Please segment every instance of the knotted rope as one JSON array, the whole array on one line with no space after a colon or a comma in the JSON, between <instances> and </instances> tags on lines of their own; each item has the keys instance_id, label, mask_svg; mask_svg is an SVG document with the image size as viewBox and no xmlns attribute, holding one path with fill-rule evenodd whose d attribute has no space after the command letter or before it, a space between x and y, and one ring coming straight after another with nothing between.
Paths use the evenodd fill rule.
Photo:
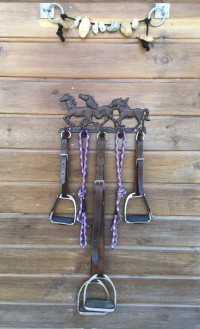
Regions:
<instances>
[{"instance_id":1,"label":"knotted rope","mask_svg":"<svg viewBox=\"0 0 200 329\"><path fill-rule=\"evenodd\" d=\"M118 187L117 191L116 204L115 213L112 226L111 228L112 232L112 239L111 248L115 248L117 244L118 238L117 225L122 219L122 215L121 217L119 206L120 208L120 202L121 198L125 196L126 192L123 186L122 185L122 173L124 156L125 152L126 138L126 134L123 130L123 132L118 132L117 131L115 140L116 148L116 161L118 180ZM120 157L119 150L119 137L122 133L123 137L121 138L123 138L121 150L121 155Z\"/></svg>"},{"instance_id":2,"label":"knotted rope","mask_svg":"<svg viewBox=\"0 0 200 329\"><path fill-rule=\"evenodd\" d=\"M77 221L81 222L80 235L80 246L84 249L87 245L87 234L86 230L87 226L86 217L86 203L85 199L86 193L86 189L85 182L86 184L87 164L87 159L89 143L89 135L88 131L84 130L85 131L81 130L79 134L79 140L80 160L82 176L82 184L79 190L78 195L80 199L80 206L79 211L77 217ZM83 151L83 139L85 136L86 137L85 148ZM84 137L83 136L84 133Z\"/></svg>"}]
</instances>

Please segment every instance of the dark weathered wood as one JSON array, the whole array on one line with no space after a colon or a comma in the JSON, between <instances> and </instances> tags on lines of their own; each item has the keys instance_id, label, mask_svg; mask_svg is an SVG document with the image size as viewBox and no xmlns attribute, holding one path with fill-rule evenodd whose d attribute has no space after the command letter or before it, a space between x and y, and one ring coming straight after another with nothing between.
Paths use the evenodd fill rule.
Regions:
<instances>
[{"instance_id":1,"label":"dark weathered wood","mask_svg":"<svg viewBox=\"0 0 200 329\"><path fill-rule=\"evenodd\" d=\"M54 116L17 116L4 116L0 117L0 133L1 147L9 149L48 149L60 151L60 135L58 132L59 128L66 126L60 115L60 117ZM176 151L180 150L199 151L200 137L199 131L200 119L199 117L190 117L186 118L172 117L164 117L152 117L152 119L147 126L147 135L144 141L144 150L158 150ZM135 147L135 136L128 134L127 141L126 150L133 150ZM115 150L114 136L113 135L106 141L106 150ZM96 135L92 136L90 144L90 149L96 150ZM77 140L75 136L71 141L70 148L73 149L77 149Z\"/></svg>"},{"instance_id":2,"label":"dark weathered wood","mask_svg":"<svg viewBox=\"0 0 200 329\"><path fill-rule=\"evenodd\" d=\"M91 94L100 105L109 104L112 99L120 97L124 98L129 97L129 102L131 107L139 107L143 108L148 107L150 110L150 116L161 115L186 116L190 115L199 116L200 99L199 92L200 84L199 80L182 80L178 81L174 80L116 80L93 80L91 81L85 80L33 79L21 79L19 84L19 79L7 78L0 78L0 97L4 105L1 109L1 113L10 114L48 114L65 115L65 106L60 105L59 98L67 92L73 95L76 99L79 105L84 103L77 97L81 93ZM38 121L44 119L39 116Z\"/></svg>"},{"instance_id":3,"label":"dark weathered wood","mask_svg":"<svg viewBox=\"0 0 200 329\"><path fill-rule=\"evenodd\" d=\"M164 219L155 218L147 225L128 225L123 222L119 224L119 239L118 246L135 246L166 247L200 247L200 224L199 220L188 217L183 219L173 217L175 218ZM48 245L64 245L72 246L79 244L79 231L80 227L78 223L76 225L64 228L60 225L54 225L45 218L11 217L0 217L0 244L3 245ZM110 217L105 220L105 242L108 247L111 243L111 232L112 218ZM89 227L87 231L89 246L91 241L91 231ZM91 216L89 216L88 221L91 221Z\"/></svg>"},{"instance_id":4,"label":"dark weathered wood","mask_svg":"<svg viewBox=\"0 0 200 329\"><path fill-rule=\"evenodd\" d=\"M164 278L138 278L114 278L112 279L117 289L118 303L133 304L139 303L150 304L171 304L172 307L174 304L191 305L199 305L200 283L198 279L182 279L178 278L174 279ZM81 278L67 277L44 277L40 278L34 277L0 277L1 291L1 299L7 302L23 302L55 303L57 302L71 304L75 304L76 302L78 290L86 279L86 277Z\"/></svg>"},{"instance_id":5,"label":"dark weathered wood","mask_svg":"<svg viewBox=\"0 0 200 329\"><path fill-rule=\"evenodd\" d=\"M1 201L0 208L0 213L10 213L33 214L42 214L46 217L50 210L57 194L60 193L61 189L59 185L39 184L28 184L24 185L18 184L1 185L0 194ZM153 185L145 185L146 189L146 193L154 215L159 216L199 216L199 199L200 187L197 185ZM115 207L115 200L116 186L106 184L106 189L105 211L106 215L113 215ZM88 214L93 214L93 188L89 185L88 192ZM144 212L144 205L138 201L137 206L135 201L130 203L129 212ZM70 204L61 205L60 212L66 211L67 206L69 213L73 211L71 201ZM73 195L78 192L79 186L74 184L71 188L71 192ZM127 190L128 193L133 192L133 186L125 184L124 186ZM124 204L124 200L121 201L121 208Z\"/></svg>"},{"instance_id":6,"label":"dark weathered wood","mask_svg":"<svg viewBox=\"0 0 200 329\"><path fill-rule=\"evenodd\" d=\"M132 328L136 329L140 328L147 329L156 329L154 328L170 329L174 328L179 329L198 329L199 325L199 307L168 307L166 306L156 307L152 305L146 306L139 305L135 306L118 306L116 312L115 312L104 317L102 316L88 316L86 317L78 315L75 306L65 305L17 305L2 305L0 311L2 328L36 328L40 329L45 328L60 328L64 329L73 328L99 328L107 328L109 329L114 327L123 329Z\"/></svg>"},{"instance_id":7,"label":"dark weathered wood","mask_svg":"<svg viewBox=\"0 0 200 329\"><path fill-rule=\"evenodd\" d=\"M200 253L192 248L184 249L162 248L149 248L123 249L111 250L110 248L105 251L105 273L113 275L185 275L198 276L200 273ZM88 274L90 266L90 254L89 249L73 248L60 248L56 247L40 248L21 248L2 248L0 256L0 264L1 273L5 274L9 273L16 274L67 274L71 275L76 274Z\"/></svg>"},{"instance_id":8,"label":"dark weathered wood","mask_svg":"<svg viewBox=\"0 0 200 329\"><path fill-rule=\"evenodd\" d=\"M44 45L41 43L1 43L1 60L0 65L1 75L9 77L43 77L76 78L168 78L198 78L199 74L200 60L199 55L200 46L198 42L187 41L187 46L190 50L187 54L187 62L185 59L185 42L183 41L177 44L169 42L159 43L155 43L154 48L147 54L136 44L120 44L120 52L119 49L119 44L108 43L102 47L102 43L71 43L59 44L51 42Z\"/></svg>"}]
</instances>

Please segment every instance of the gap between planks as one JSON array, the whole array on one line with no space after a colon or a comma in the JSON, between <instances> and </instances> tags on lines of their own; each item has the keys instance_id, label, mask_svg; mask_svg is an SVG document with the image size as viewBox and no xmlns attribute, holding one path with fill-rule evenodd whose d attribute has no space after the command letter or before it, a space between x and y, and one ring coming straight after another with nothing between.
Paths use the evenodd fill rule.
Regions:
<instances>
[{"instance_id":1,"label":"gap between planks","mask_svg":"<svg viewBox=\"0 0 200 329\"><path fill-rule=\"evenodd\" d=\"M198 253L200 252L200 247L158 247L144 246L146 247L140 246L118 246L114 249L117 251L120 250L141 251L169 251L179 251L181 252L194 251ZM28 249L35 250L49 249L54 250L69 250L80 249L80 245L69 245L71 246L65 245L49 245L51 244L45 245L38 245L28 244L30 245L23 244L15 245L11 245L7 244L9 245L0 245L0 249L22 249L30 250ZM104 246L105 251L106 250L111 250L110 246ZM88 248L88 250L90 249L92 248Z\"/></svg>"},{"instance_id":2,"label":"gap between planks","mask_svg":"<svg viewBox=\"0 0 200 329\"><path fill-rule=\"evenodd\" d=\"M103 82L102 79L96 78L90 78L92 79L84 78L64 78L66 83L72 83L77 82L80 84L91 83L93 80L93 83L101 83L99 84L106 83L104 84L111 83L117 84L120 83L132 83L136 82L141 84L146 83L153 84L153 83L157 84L158 82L158 81L153 81L157 79L155 78L152 79L148 78L138 79L137 77L135 78L124 78L121 82L121 78L115 78L107 79ZM191 79L192 84L193 82L200 83L200 80L197 78L170 78L172 79L164 78L159 78L159 79L159 83L163 83L162 84L171 82L172 84L177 82L177 81L181 80L181 83L185 83L187 84ZM58 83L64 79L59 77L55 78L50 78L52 77L46 78L42 78L28 77L27 79L22 82L26 82L36 83L40 82L47 83L58 82ZM21 80L22 78L18 76L17 77L7 76L0 76L0 79L5 80L12 81ZM167 81L170 80L172 81Z\"/></svg>"},{"instance_id":3,"label":"gap between planks","mask_svg":"<svg viewBox=\"0 0 200 329\"><path fill-rule=\"evenodd\" d=\"M22 80L26 79L27 81L30 80L40 81L45 80L49 82L50 81L56 81L60 82L64 80L76 82L80 82L85 81L92 83L94 81L96 81L96 83L101 83L102 81L106 83L110 82L123 83L127 82L127 80L132 81L134 80L135 82L140 83L144 83L149 82L149 77L145 78L144 76L134 78L120 77L121 78L106 77L108 76L95 78L93 77L89 77L85 78L79 77L74 77L70 76L67 78L65 77L51 76L43 78L43 76L39 76L33 75L35 76L27 75L29 76L23 75L18 76L12 75L0 75L0 79L16 80L17 79ZM196 78L198 77L189 77L185 76L179 77L180 76L175 77L163 77L165 78L157 77L153 77L151 83L155 82L156 83L164 83L164 79L166 83L171 82L179 82L185 81L186 83L190 81L194 81L198 82L200 80Z\"/></svg>"},{"instance_id":4,"label":"gap between planks","mask_svg":"<svg viewBox=\"0 0 200 329\"><path fill-rule=\"evenodd\" d=\"M110 278L117 279L127 279L132 280L130 279L136 280L134 279L143 280L177 280L200 281L200 277L199 276L179 275L132 275L116 275L112 274L111 276L110 274ZM72 275L70 274L47 274L49 273L43 274L18 274L7 273L3 274L0 274L0 278L31 278L35 279L38 278L65 279L71 279ZM74 273L73 278L81 279L88 278L88 274L78 274Z\"/></svg>"},{"instance_id":5,"label":"gap between planks","mask_svg":"<svg viewBox=\"0 0 200 329\"><path fill-rule=\"evenodd\" d=\"M152 303L138 303L126 304L119 303L118 302L117 307L149 307L164 308L162 307L171 308L176 308L174 307L181 308L198 308L198 306L194 304L170 304L164 303L160 304ZM42 302L44 303L38 302L14 302L0 301L0 305L11 305L30 306L69 306L73 307L78 304L76 304L60 302Z\"/></svg>"},{"instance_id":6,"label":"gap between planks","mask_svg":"<svg viewBox=\"0 0 200 329\"><path fill-rule=\"evenodd\" d=\"M157 188L163 187L163 191L165 189L173 189L177 187L177 189L183 188L181 189L187 189L199 189L199 183L185 184L186 183L180 184L182 183L176 184L178 183L163 184L163 182L156 182L156 184L152 183L145 183L146 188L156 189ZM23 182L23 183L14 181L16 182L0 182L0 186L4 187L9 186L18 187L16 186L42 187L46 187L44 186L52 187L52 186L56 187L60 187L60 183L56 183L49 182L51 183L45 182L46 183L36 182ZM117 184L117 182L106 183L107 188L114 189L116 188ZM81 185L77 183L74 183L70 186L78 189ZM127 188L127 189L132 188L132 183L127 183L123 186ZM92 189L94 185L91 183L87 183L87 187Z\"/></svg>"},{"instance_id":7,"label":"gap between planks","mask_svg":"<svg viewBox=\"0 0 200 329\"><path fill-rule=\"evenodd\" d=\"M10 213L4 214L6 213L0 213L0 220L3 219L7 218L17 219L46 219L44 215L30 214L25 215L23 214L16 214ZM154 220L159 221L167 221L171 220L172 221L176 220L183 221L193 220L200 221L200 217L194 216L154 216ZM113 216L110 215L109 217L109 215L104 218L107 220L113 220ZM87 216L91 219L93 217L89 216Z\"/></svg>"},{"instance_id":8,"label":"gap between planks","mask_svg":"<svg viewBox=\"0 0 200 329\"><path fill-rule=\"evenodd\" d=\"M56 155L60 155L60 149L40 149L32 148L34 149L26 148L16 148L18 149L10 148L0 148L0 153L4 154L7 153L20 153L41 154L45 154L49 155L52 154ZM166 153L170 156L171 155L177 154L177 153L185 155L185 154L192 157L194 155L199 155L200 151L194 150L196 151L184 150L159 150L157 151L148 149L143 152L146 154L152 154L152 153L160 155L161 154ZM74 154L72 155L78 154L79 156L79 150L77 146L77 150L75 147L73 150L70 150L70 154ZM106 150L106 154L109 155L115 155L115 151L114 149L112 150ZM130 155L134 154L134 150L126 150L125 152ZM96 150L95 149L91 149L88 153L89 154L96 154Z\"/></svg>"}]
</instances>

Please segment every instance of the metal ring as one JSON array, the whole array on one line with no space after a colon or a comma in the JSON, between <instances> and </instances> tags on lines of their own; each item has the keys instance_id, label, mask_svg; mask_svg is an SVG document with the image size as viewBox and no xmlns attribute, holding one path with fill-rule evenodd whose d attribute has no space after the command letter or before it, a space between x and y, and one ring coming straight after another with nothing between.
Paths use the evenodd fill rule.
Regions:
<instances>
[{"instance_id":1,"label":"metal ring","mask_svg":"<svg viewBox=\"0 0 200 329\"><path fill-rule=\"evenodd\" d=\"M104 134L105 136L106 141L108 138L108 136L106 132L104 131L102 131L97 134L97 139L98 139L100 134Z\"/></svg>"},{"instance_id":2,"label":"metal ring","mask_svg":"<svg viewBox=\"0 0 200 329\"><path fill-rule=\"evenodd\" d=\"M140 135L142 132L142 138L140 139L144 140L145 136L145 133L142 131L138 131L136 135L136 140L138 140L139 133Z\"/></svg>"},{"instance_id":3,"label":"metal ring","mask_svg":"<svg viewBox=\"0 0 200 329\"><path fill-rule=\"evenodd\" d=\"M161 26L164 22L166 18L166 11L163 11L163 15L164 15L162 19L159 23L153 23L152 20L150 20L150 25L156 27ZM152 13L158 8L154 7L155 8L151 9L148 15L148 19L152 19L151 18Z\"/></svg>"},{"instance_id":4,"label":"metal ring","mask_svg":"<svg viewBox=\"0 0 200 329\"><path fill-rule=\"evenodd\" d=\"M68 134L67 138L71 138L71 134L72 135L70 131L68 129Z\"/></svg>"},{"instance_id":5,"label":"metal ring","mask_svg":"<svg viewBox=\"0 0 200 329\"><path fill-rule=\"evenodd\" d=\"M123 138L124 136L124 132L121 128L121 130L117 131L117 135L119 138ZM120 135L121 133L121 137Z\"/></svg>"},{"instance_id":6,"label":"metal ring","mask_svg":"<svg viewBox=\"0 0 200 329\"><path fill-rule=\"evenodd\" d=\"M68 135L67 138L71 138L71 134L72 136L71 131L67 130ZM64 129L61 133L61 139L63 136L65 132L66 134L66 131Z\"/></svg>"},{"instance_id":7,"label":"metal ring","mask_svg":"<svg viewBox=\"0 0 200 329\"><path fill-rule=\"evenodd\" d=\"M47 14L49 21L50 21L55 24L57 24L60 22L56 20L55 20L50 17L50 8L53 6L57 6L60 10L62 15L63 13L64 15L64 10L60 4L56 3L51 3L48 9L47 10Z\"/></svg>"}]
</instances>

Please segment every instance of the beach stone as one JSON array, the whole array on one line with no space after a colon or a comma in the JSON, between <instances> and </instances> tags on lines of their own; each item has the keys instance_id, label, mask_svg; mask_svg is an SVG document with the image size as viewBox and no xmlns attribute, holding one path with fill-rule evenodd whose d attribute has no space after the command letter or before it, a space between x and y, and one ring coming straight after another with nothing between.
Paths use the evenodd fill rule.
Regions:
<instances>
[{"instance_id":1,"label":"beach stone","mask_svg":"<svg viewBox=\"0 0 200 329\"><path fill-rule=\"evenodd\" d=\"M149 35L143 34L140 36L140 39L150 43L154 41L153 37Z\"/></svg>"},{"instance_id":2,"label":"beach stone","mask_svg":"<svg viewBox=\"0 0 200 329\"><path fill-rule=\"evenodd\" d=\"M121 33L125 36L127 37L131 35L132 34L132 30L131 25L129 21L124 20L123 22L122 20L121 27Z\"/></svg>"},{"instance_id":3,"label":"beach stone","mask_svg":"<svg viewBox=\"0 0 200 329\"><path fill-rule=\"evenodd\" d=\"M89 33L91 24L89 19L85 17L86 18L83 18L79 26L79 34L81 38L85 38L88 34Z\"/></svg>"},{"instance_id":4,"label":"beach stone","mask_svg":"<svg viewBox=\"0 0 200 329\"><path fill-rule=\"evenodd\" d=\"M99 30L98 22L96 21L94 21L94 25L92 25L92 31L96 36L98 34Z\"/></svg>"},{"instance_id":5,"label":"beach stone","mask_svg":"<svg viewBox=\"0 0 200 329\"><path fill-rule=\"evenodd\" d=\"M137 18L133 18L131 25L133 30L137 29L139 25L139 22Z\"/></svg>"},{"instance_id":6,"label":"beach stone","mask_svg":"<svg viewBox=\"0 0 200 329\"><path fill-rule=\"evenodd\" d=\"M105 32L106 31L106 27L104 23L103 22L99 22L99 29L101 32Z\"/></svg>"},{"instance_id":7,"label":"beach stone","mask_svg":"<svg viewBox=\"0 0 200 329\"><path fill-rule=\"evenodd\" d=\"M111 23L111 25L107 27L107 31L110 32L114 32L118 30L119 30L120 26L120 23L117 21L113 21L115 20L111 21L110 25Z\"/></svg>"},{"instance_id":8,"label":"beach stone","mask_svg":"<svg viewBox=\"0 0 200 329\"><path fill-rule=\"evenodd\" d=\"M75 20L74 22L74 26L77 27L79 26L81 20L81 16L78 16Z\"/></svg>"}]
</instances>

